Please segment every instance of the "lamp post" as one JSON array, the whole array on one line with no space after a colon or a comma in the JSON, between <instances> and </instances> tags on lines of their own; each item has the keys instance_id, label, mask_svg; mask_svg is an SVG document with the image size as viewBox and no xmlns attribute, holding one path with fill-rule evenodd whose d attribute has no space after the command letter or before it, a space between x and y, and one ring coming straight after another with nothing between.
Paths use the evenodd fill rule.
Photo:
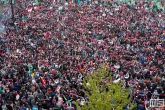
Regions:
<instances>
[{"instance_id":1,"label":"lamp post","mask_svg":"<svg viewBox=\"0 0 165 110\"><path fill-rule=\"evenodd\" d=\"M14 15L14 11L13 2L12 1L14 0L10 0L11 9L12 15L12 24L14 27L15 20Z\"/></svg>"}]
</instances>

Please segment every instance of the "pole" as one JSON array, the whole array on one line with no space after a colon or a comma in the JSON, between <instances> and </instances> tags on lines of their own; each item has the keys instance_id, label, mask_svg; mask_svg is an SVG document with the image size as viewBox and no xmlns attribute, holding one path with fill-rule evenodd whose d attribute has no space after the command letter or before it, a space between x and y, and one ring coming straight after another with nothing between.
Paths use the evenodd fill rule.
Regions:
<instances>
[{"instance_id":1,"label":"pole","mask_svg":"<svg viewBox=\"0 0 165 110\"><path fill-rule=\"evenodd\" d=\"M15 21L14 14L14 9L13 5L12 0L10 0L11 9L12 15L12 25L14 26Z\"/></svg>"}]
</instances>

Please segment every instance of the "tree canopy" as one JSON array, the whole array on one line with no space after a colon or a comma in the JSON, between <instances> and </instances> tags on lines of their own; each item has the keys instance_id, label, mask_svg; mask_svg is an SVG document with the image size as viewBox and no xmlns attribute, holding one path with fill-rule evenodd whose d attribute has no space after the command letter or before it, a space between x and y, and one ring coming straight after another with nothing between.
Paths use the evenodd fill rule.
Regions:
<instances>
[{"instance_id":1,"label":"tree canopy","mask_svg":"<svg viewBox=\"0 0 165 110\"><path fill-rule=\"evenodd\" d=\"M106 69L104 65L102 68L103 69L100 69L92 74L93 75L87 75L84 79L84 84L83 82L84 87L84 91L88 98L87 99L87 100L81 108L81 110L112 110L113 108L117 110L121 110L129 104L130 100L128 97L130 89L126 88L123 88L123 81L122 81L118 83L113 83L112 79L112 75L109 70ZM77 103L76 103L77 105L79 104Z\"/></svg>"}]
</instances>

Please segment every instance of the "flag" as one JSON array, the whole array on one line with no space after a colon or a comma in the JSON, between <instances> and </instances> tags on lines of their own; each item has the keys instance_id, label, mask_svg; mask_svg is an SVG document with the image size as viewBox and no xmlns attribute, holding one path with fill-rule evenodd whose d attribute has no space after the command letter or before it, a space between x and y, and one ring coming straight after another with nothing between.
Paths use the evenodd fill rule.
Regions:
<instances>
[{"instance_id":1,"label":"flag","mask_svg":"<svg viewBox=\"0 0 165 110\"><path fill-rule=\"evenodd\" d=\"M28 65L28 70L31 71L33 70L33 66L32 65Z\"/></svg>"},{"instance_id":2,"label":"flag","mask_svg":"<svg viewBox=\"0 0 165 110\"><path fill-rule=\"evenodd\" d=\"M37 11L41 8L39 6L35 6L34 9L36 11Z\"/></svg>"},{"instance_id":3,"label":"flag","mask_svg":"<svg viewBox=\"0 0 165 110\"><path fill-rule=\"evenodd\" d=\"M30 7L26 10L28 10L28 12L32 12L33 8L34 7Z\"/></svg>"},{"instance_id":4,"label":"flag","mask_svg":"<svg viewBox=\"0 0 165 110\"><path fill-rule=\"evenodd\" d=\"M154 11L156 12L158 9L157 5L154 5L153 8Z\"/></svg>"},{"instance_id":5,"label":"flag","mask_svg":"<svg viewBox=\"0 0 165 110\"><path fill-rule=\"evenodd\" d=\"M35 6L39 4L38 0L35 0L34 4Z\"/></svg>"}]
</instances>

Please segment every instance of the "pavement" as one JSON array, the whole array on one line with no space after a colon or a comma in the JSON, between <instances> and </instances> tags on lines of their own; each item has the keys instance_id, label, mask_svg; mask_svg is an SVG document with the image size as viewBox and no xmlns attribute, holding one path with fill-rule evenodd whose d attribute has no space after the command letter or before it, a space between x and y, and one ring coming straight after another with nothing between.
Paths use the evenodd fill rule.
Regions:
<instances>
[{"instance_id":1,"label":"pavement","mask_svg":"<svg viewBox=\"0 0 165 110\"><path fill-rule=\"evenodd\" d=\"M2 24L3 14L3 6L4 5L0 4L0 33L4 31L4 25Z\"/></svg>"}]
</instances>

